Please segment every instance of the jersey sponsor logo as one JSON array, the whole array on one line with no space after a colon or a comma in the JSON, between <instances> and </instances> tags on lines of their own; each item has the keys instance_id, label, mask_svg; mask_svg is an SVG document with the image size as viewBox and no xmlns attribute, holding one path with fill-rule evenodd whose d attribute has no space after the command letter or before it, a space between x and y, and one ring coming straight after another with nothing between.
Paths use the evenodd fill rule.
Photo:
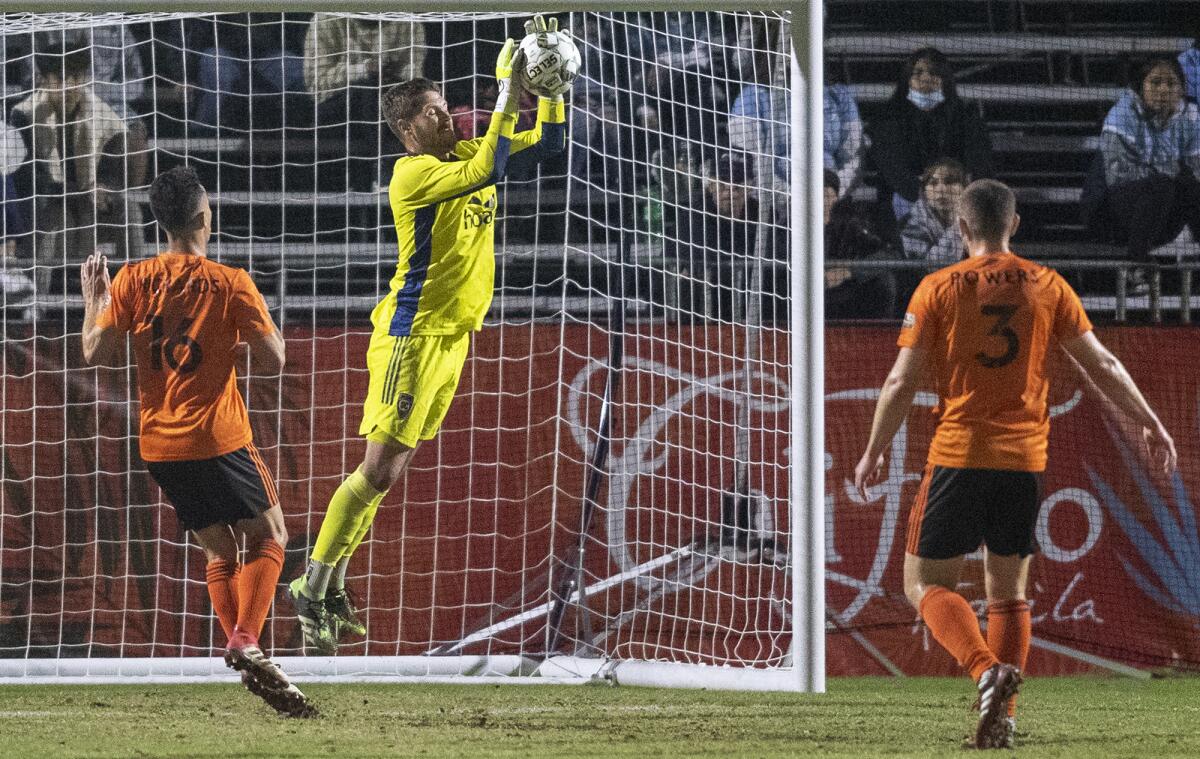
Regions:
<instances>
[{"instance_id":1,"label":"jersey sponsor logo","mask_svg":"<svg viewBox=\"0 0 1200 759\"><path fill-rule=\"evenodd\" d=\"M463 212L463 228L479 228L493 223L495 215L496 198L494 194L485 202L474 196L470 197Z\"/></svg>"},{"instance_id":2,"label":"jersey sponsor logo","mask_svg":"<svg viewBox=\"0 0 1200 759\"><path fill-rule=\"evenodd\" d=\"M910 329L915 328L917 321L916 315L911 312L906 312L902 324L902 329Z\"/></svg>"}]
</instances>

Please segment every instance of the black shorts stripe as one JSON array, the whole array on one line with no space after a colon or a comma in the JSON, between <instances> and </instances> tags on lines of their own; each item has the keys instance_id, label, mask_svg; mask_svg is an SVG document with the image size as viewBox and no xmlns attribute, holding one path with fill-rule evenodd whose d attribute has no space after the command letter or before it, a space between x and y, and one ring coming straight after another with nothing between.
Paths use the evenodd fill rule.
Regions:
<instances>
[{"instance_id":1,"label":"black shorts stripe","mask_svg":"<svg viewBox=\"0 0 1200 759\"><path fill-rule=\"evenodd\" d=\"M258 471L262 479L269 501L273 506L278 504L279 500L277 490L273 478L260 453L256 447L251 443L246 448Z\"/></svg>"},{"instance_id":2,"label":"black shorts stripe","mask_svg":"<svg viewBox=\"0 0 1200 759\"><path fill-rule=\"evenodd\" d=\"M399 366L403 351L403 344L407 341L407 337L396 337L393 348L385 376L385 383L383 391L383 402L388 405L393 404L399 372Z\"/></svg>"}]
</instances>

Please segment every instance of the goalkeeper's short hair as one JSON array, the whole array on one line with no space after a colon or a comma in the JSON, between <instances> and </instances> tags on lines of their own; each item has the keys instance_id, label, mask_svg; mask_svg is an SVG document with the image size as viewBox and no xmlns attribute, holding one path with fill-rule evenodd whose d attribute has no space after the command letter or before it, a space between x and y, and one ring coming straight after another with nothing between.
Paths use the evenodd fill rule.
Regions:
<instances>
[{"instance_id":1,"label":"goalkeeper's short hair","mask_svg":"<svg viewBox=\"0 0 1200 759\"><path fill-rule=\"evenodd\" d=\"M420 96L429 91L441 92L440 86L428 78L417 77L391 87L384 94L382 98L382 113L386 122L398 139L402 139L399 128L399 123L409 121L416 113L417 102Z\"/></svg>"}]
</instances>

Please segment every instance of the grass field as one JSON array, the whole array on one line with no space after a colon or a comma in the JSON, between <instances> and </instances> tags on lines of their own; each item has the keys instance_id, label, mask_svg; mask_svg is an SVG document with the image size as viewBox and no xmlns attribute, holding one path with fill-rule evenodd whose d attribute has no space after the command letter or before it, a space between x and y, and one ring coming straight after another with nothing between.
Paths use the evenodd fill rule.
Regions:
<instances>
[{"instance_id":1,"label":"grass field","mask_svg":"<svg viewBox=\"0 0 1200 759\"><path fill-rule=\"evenodd\" d=\"M973 724L972 690L967 679L832 679L825 695L755 694L595 686L309 685L305 689L324 711L322 718L306 721L280 719L237 685L167 686L0 686L0 757L420 757L865 756L959 756ZM1057 757L1200 756L1200 681L1191 678L1144 681L1098 678L1034 678L1024 685L1018 725L1019 755Z\"/></svg>"}]
</instances>

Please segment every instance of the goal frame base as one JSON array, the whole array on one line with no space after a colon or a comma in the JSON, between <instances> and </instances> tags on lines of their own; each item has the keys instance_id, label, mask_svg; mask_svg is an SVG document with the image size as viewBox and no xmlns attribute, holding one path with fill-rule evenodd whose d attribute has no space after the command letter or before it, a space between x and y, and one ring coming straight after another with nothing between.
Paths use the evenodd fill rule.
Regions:
<instances>
[{"instance_id":1,"label":"goal frame base","mask_svg":"<svg viewBox=\"0 0 1200 759\"><path fill-rule=\"evenodd\" d=\"M517 655L463 656L353 656L327 657L281 656L273 659L297 682L361 682L487 684L591 684L748 691L799 691L799 682L790 668L746 668L683 663L556 656L541 661ZM178 684L235 681L239 678L226 667L221 657L193 656L189 657L25 659L0 660L0 685L65 684Z\"/></svg>"}]
</instances>

